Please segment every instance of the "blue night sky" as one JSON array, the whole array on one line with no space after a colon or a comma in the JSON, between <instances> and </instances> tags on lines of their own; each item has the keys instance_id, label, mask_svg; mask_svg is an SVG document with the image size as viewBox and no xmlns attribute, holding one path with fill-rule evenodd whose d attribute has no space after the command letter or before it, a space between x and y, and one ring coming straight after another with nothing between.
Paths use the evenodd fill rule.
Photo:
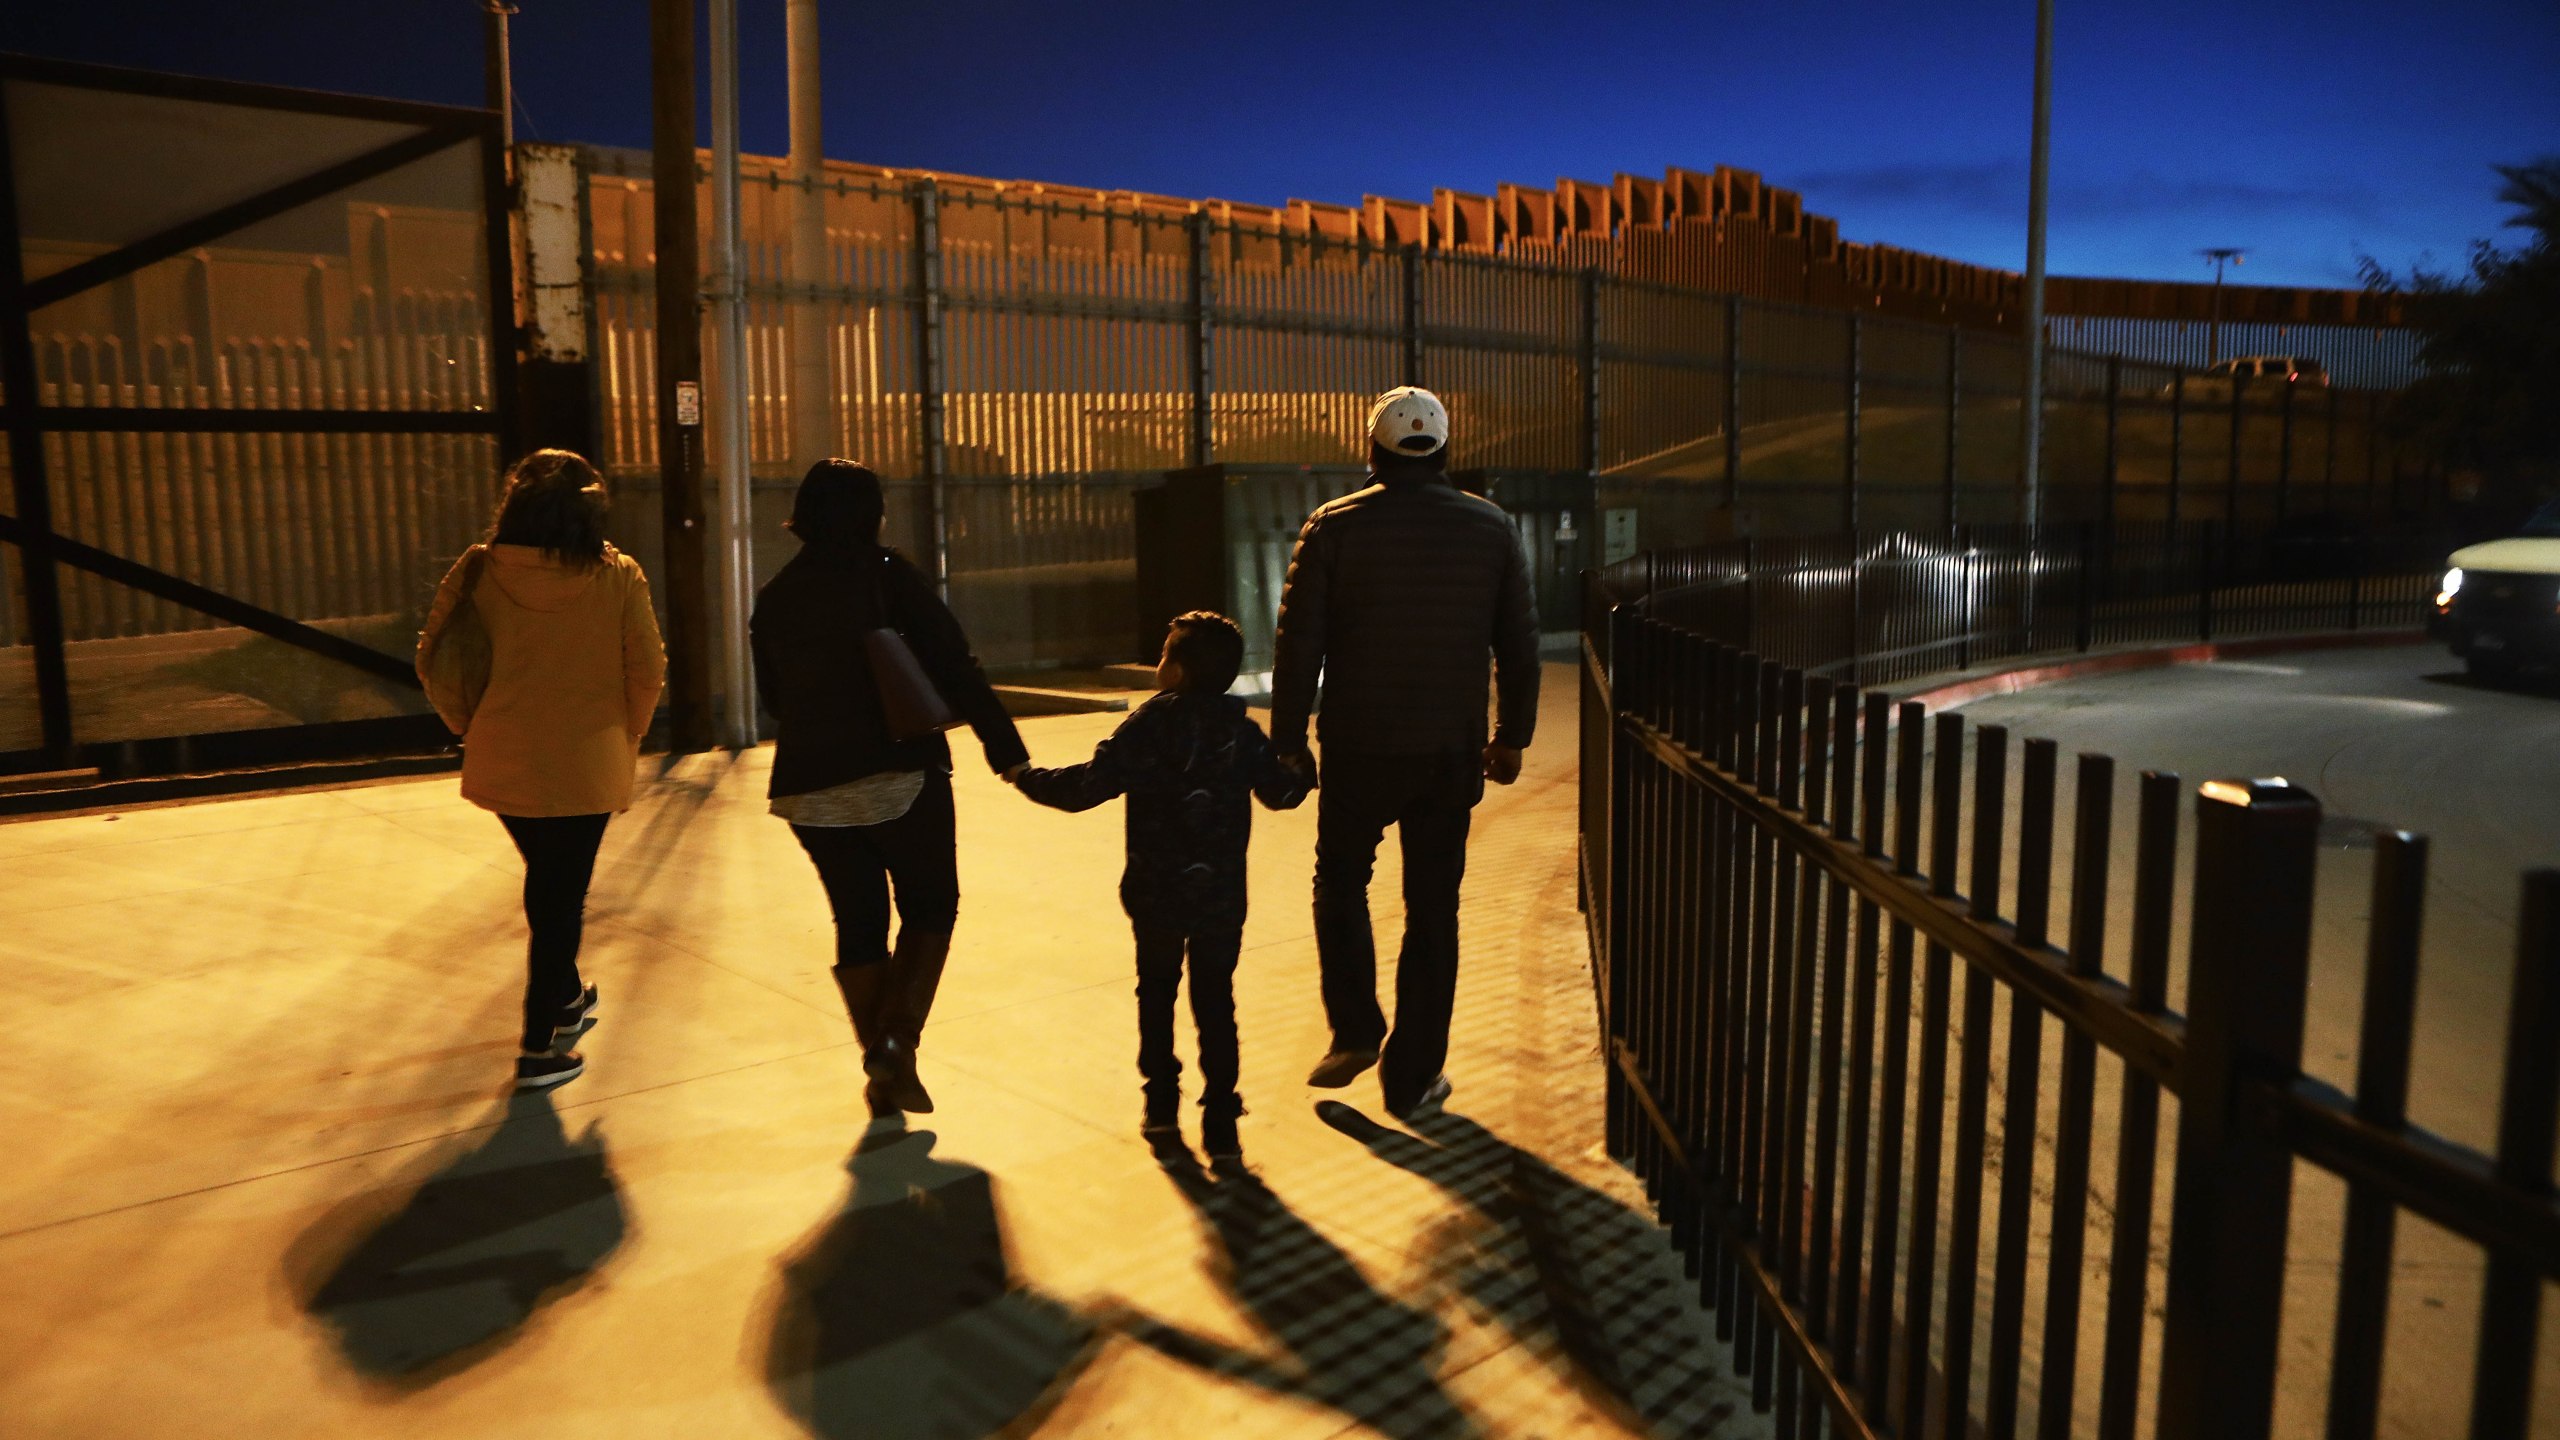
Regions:
<instances>
[{"instance_id":1,"label":"blue night sky","mask_svg":"<svg viewBox=\"0 0 2560 1440\"><path fill-rule=\"evenodd\" d=\"M1733 164L1798 190L1844 234L2008 268L2022 267L2034 5L1565 4L1526 0L1270 6L950 0L892 5L822 0L828 153L869 163L1267 203L1428 195L1435 185L1489 193L1495 184ZM2251 252L2238 281L2353 285L2357 256L2457 263L2473 240L2499 233L2491 165L2560 151L2560 3L2088 4L2062 0L2057 19L2051 265L2056 273L2205 278L2197 247L2238 244ZM477 0L93 0L9 6L0 17L0 49L317 87L477 104L481 83ZM515 31L522 135L645 146L649 128L645 0L521 0ZM747 148L785 149L782 0L743 0Z\"/></svg>"}]
</instances>

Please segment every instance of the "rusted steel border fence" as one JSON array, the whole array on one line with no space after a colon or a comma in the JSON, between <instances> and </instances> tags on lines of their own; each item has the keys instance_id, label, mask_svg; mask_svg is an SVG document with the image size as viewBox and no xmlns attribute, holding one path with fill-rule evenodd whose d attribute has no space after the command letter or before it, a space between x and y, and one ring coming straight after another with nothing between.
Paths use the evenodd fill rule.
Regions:
<instances>
[{"instance_id":1,"label":"rusted steel border fence","mask_svg":"<svg viewBox=\"0 0 2560 1440\"><path fill-rule=\"evenodd\" d=\"M1456 466L1594 472L1609 480L1680 482L1725 517L1721 533L1787 534L2017 517L2023 344L2010 334L1636 279L1560 250L1497 253L1288 228L1215 206L990 187L946 177L838 171L816 186L830 239L815 282L794 278L780 218L802 184L761 170L746 188L744 273L753 464L765 478L790 478L794 436L815 406L830 446L947 499L947 480L1176 469L1216 462L1332 465L1355 461L1368 398L1398 382L1429 385L1451 403ZM2054 350L2048 378L2047 518L2263 520L2325 512L2365 515L2422 500L2422 485L2380 427L2381 392L2206 381L2166 365ZM590 151L582 173L601 457L619 477L654 469L650 184L622 152ZM822 393L795 390L791 336L814 326L828 360ZM1645 515L1655 544L1708 538L1688 505ZM930 514L911 525L929 549Z\"/></svg>"},{"instance_id":2,"label":"rusted steel border fence","mask_svg":"<svg viewBox=\"0 0 2560 1440\"><path fill-rule=\"evenodd\" d=\"M2397 831L2378 841L2356 1095L2302 1073L2319 801L2282 782L2213 781L2197 789L2186 1014L2169 1010L2181 781L2142 776L2130 877L2117 873L2112 759L2078 756L2069 838L2056 834L2062 759L2053 741L2024 742L2013 809L2007 730L1967 723L1801 667L1862 673L1855 654L1810 655L1771 601L1668 621L1685 585L1733 589L1714 556L1652 556L1594 576L1583 664L1582 862L1610 1068L1608 1142L1644 1179L1780 1436L2073 1436L2261 1440L2272 1431L2288 1264L2289 1202L2297 1160L2344 1179L2348 1194L2336 1305L2325 1322L2327 1436L2351 1440L2376 1434L2396 1221L2404 1212L2478 1245L2487 1257L2467 1434L2521 1439L2530 1426L2541 1300L2560 1270L2560 1208L2551 1183L2560 1093L2560 870L2526 874L2495 1156L2479 1154L2409 1124L2406 1113L2426 841ZM2116 1148L2104 1260L2092 1255L2092 1152L2112 1128ZM2013 535L1991 561L2019 574L2072 562L2074 548ZM2053 1125L2052 1197L2032 1193L2040 1114ZM2133 906L2123 934L2107 922L2109 892L2130 881ZM2165 1283L2153 1291L2155 1217L2167 1203ZM2274 604L2305 581L2246 576ZM2113 1095L2097 1085L2102 1053L2122 1075ZM1783 583L1802 594L1824 587L1801 569Z\"/></svg>"}]
</instances>

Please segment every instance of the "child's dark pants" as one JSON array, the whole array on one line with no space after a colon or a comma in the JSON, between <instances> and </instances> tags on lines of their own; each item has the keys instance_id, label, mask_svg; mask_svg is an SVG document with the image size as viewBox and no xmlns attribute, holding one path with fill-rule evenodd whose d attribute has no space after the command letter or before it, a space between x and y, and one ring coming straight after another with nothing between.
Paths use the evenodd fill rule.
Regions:
<instances>
[{"instance_id":1,"label":"child's dark pants","mask_svg":"<svg viewBox=\"0 0 2560 1440\"><path fill-rule=\"evenodd\" d=\"M1239 1051L1232 983L1241 945L1240 925L1192 930L1135 921L1140 1043L1139 1068L1150 1097L1178 1094L1181 1065L1174 1051L1174 1007L1188 952L1191 1006L1197 1030L1204 1107L1234 1111L1239 1070Z\"/></svg>"}]
</instances>

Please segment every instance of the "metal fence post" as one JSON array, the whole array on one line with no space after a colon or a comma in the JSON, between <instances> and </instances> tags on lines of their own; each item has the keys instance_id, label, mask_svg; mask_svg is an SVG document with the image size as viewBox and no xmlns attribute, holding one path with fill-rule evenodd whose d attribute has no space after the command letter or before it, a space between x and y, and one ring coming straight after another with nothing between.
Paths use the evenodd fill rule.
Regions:
<instances>
[{"instance_id":1,"label":"metal fence post","mask_svg":"<svg viewBox=\"0 0 2560 1440\"><path fill-rule=\"evenodd\" d=\"M1941 520L1948 525L1956 525L1960 519L1956 497L1956 427L1964 418L1964 332L1956 324L1946 327L1946 495L1940 498Z\"/></svg>"},{"instance_id":2,"label":"metal fence post","mask_svg":"<svg viewBox=\"0 0 2560 1440\"><path fill-rule=\"evenodd\" d=\"M945 395L944 292L940 240L938 187L932 179L919 180L913 192L914 212L919 391L919 476L928 487L935 582L939 591L948 599L949 555Z\"/></svg>"},{"instance_id":3,"label":"metal fence post","mask_svg":"<svg viewBox=\"0 0 2560 1440\"><path fill-rule=\"evenodd\" d=\"M1742 558L1742 590L1744 614L1740 648L1751 650L1762 650L1757 623L1756 578L1756 542L1754 536L1741 536Z\"/></svg>"},{"instance_id":4,"label":"metal fence post","mask_svg":"<svg viewBox=\"0 0 2560 1440\"><path fill-rule=\"evenodd\" d=\"M1400 332L1403 385L1420 386L1422 382L1423 252L1418 242L1403 246L1400 259L1403 293L1402 298Z\"/></svg>"},{"instance_id":5,"label":"metal fence post","mask_svg":"<svg viewBox=\"0 0 2560 1440\"><path fill-rule=\"evenodd\" d=\"M1607 856L1605 934L1599 989L1605 1008L1603 1023L1608 1042L1624 1038L1627 978L1624 965L1632 917L1629 890L1635 747L1620 718L1641 703L1642 680L1635 637L1637 617L1621 604L1610 609L1604 621L1607 633L1610 747ZM1629 1112L1622 1079L1611 1052L1605 1071L1604 1126L1611 1153L1622 1160L1632 1155L1635 1119Z\"/></svg>"},{"instance_id":6,"label":"metal fence post","mask_svg":"<svg viewBox=\"0 0 2560 1440\"><path fill-rule=\"evenodd\" d=\"M1859 523L1859 464L1862 337L1861 315L1854 310L1847 316L1847 341L1845 371L1845 404L1843 528L1854 533Z\"/></svg>"},{"instance_id":7,"label":"metal fence post","mask_svg":"<svg viewBox=\"0 0 2560 1440\"><path fill-rule=\"evenodd\" d=\"M2255 1087L2288 1085L2299 1073L2307 992L2313 883L2320 805L2308 792L2275 780L2207 782L2198 793L2188 1018L2182 1077L2157 1433L2189 1440L2263 1440L2272 1425L2294 1157L2280 1139L2250 1118L2249 1092Z\"/></svg>"},{"instance_id":8,"label":"metal fence post","mask_svg":"<svg viewBox=\"0 0 2560 1440\"><path fill-rule=\"evenodd\" d=\"M2180 498L2183 470L2183 436L2185 373L2181 371L2172 376L2170 392L2169 449L2166 512L2167 523L2173 531L2180 519Z\"/></svg>"},{"instance_id":9,"label":"metal fence post","mask_svg":"<svg viewBox=\"0 0 2560 1440\"><path fill-rule=\"evenodd\" d=\"M1729 516L1739 508L1740 495L1742 384L1742 296L1728 295L1726 306L1724 428L1724 473L1725 505Z\"/></svg>"},{"instance_id":10,"label":"metal fence post","mask_svg":"<svg viewBox=\"0 0 2560 1440\"><path fill-rule=\"evenodd\" d=\"M0 163L0 366L0 392L5 392L5 411L14 515L40 537L52 533L54 525L46 451L36 412L41 384L29 313L18 299L22 248L14 174L6 163ZM17 564L23 596L25 630L10 638L30 646L42 745L53 761L66 763L73 752L74 734L60 574L52 552L33 545L0 548L0 565ZM0 156L9 142L7 116L0 112Z\"/></svg>"},{"instance_id":11,"label":"metal fence post","mask_svg":"<svg viewBox=\"0 0 2560 1440\"><path fill-rule=\"evenodd\" d=\"M2298 387L2289 376L2279 401L2278 469L2276 491L2276 518L2280 523L2288 517L2290 508L2290 488L2296 392Z\"/></svg>"},{"instance_id":12,"label":"metal fence post","mask_svg":"<svg viewBox=\"0 0 2560 1440\"><path fill-rule=\"evenodd\" d=\"M2209 641L2213 638L2215 618L2214 589L2218 576L2216 536L2217 529L2229 523L2208 521L2203 524L2199 539L2198 578L2198 640Z\"/></svg>"},{"instance_id":13,"label":"metal fence post","mask_svg":"<svg viewBox=\"0 0 2560 1440\"><path fill-rule=\"evenodd\" d=\"M2111 538L2115 527L2119 502L2120 410L2122 371L2122 357L2112 355L2107 358L2104 405L2104 450L2102 480L2104 492L2100 520Z\"/></svg>"},{"instance_id":14,"label":"metal fence post","mask_svg":"<svg viewBox=\"0 0 2560 1440\"><path fill-rule=\"evenodd\" d=\"M1187 462L1192 467L1206 466L1214 457L1215 429L1212 401L1214 376L1209 323L1213 222L1206 210L1194 210L1189 217L1190 271L1186 309L1189 332L1188 356L1190 373L1191 417Z\"/></svg>"},{"instance_id":15,"label":"metal fence post","mask_svg":"<svg viewBox=\"0 0 2560 1440\"><path fill-rule=\"evenodd\" d=\"M2332 513L2335 508L2336 459L2340 404L2339 392L2333 387L2326 390L2327 397L2321 490L2321 508L2323 513Z\"/></svg>"},{"instance_id":16,"label":"metal fence post","mask_svg":"<svg viewBox=\"0 0 2560 1440\"><path fill-rule=\"evenodd\" d=\"M2224 519L2227 524L2237 525L2239 518L2244 394L2247 386L2247 376L2235 372L2231 379L2231 401L2230 406Z\"/></svg>"},{"instance_id":17,"label":"metal fence post","mask_svg":"<svg viewBox=\"0 0 2560 1440\"><path fill-rule=\"evenodd\" d=\"M1958 669L1968 669L1972 666L1977 616L1978 561L1976 544L1968 526L1957 526L1954 542L1962 547L1961 568L1962 578L1960 599L1961 611L1961 631L1959 646Z\"/></svg>"},{"instance_id":18,"label":"metal fence post","mask_svg":"<svg viewBox=\"0 0 2560 1440\"><path fill-rule=\"evenodd\" d=\"M1582 325L1579 338L1582 388L1582 470L1596 477L1601 466L1601 389L1599 373L1599 352L1601 273L1597 267L1588 267L1581 274Z\"/></svg>"},{"instance_id":19,"label":"metal fence post","mask_svg":"<svg viewBox=\"0 0 2560 1440\"><path fill-rule=\"evenodd\" d=\"M2078 526L2078 576L2074 638L2075 648L2084 653L2093 647L2096 624L2096 610L2099 596L2098 569L2102 562L2098 534L2101 522L2083 521Z\"/></svg>"}]
</instances>

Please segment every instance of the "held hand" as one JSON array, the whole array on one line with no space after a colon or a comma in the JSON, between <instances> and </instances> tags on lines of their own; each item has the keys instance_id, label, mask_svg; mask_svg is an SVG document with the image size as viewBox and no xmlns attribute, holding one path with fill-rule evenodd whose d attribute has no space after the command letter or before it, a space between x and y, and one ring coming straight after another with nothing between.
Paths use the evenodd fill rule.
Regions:
<instances>
[{"instance_id":1,"label":"held hand","mask_svg":"<svg viewBox=\"0 0 2560 1440\"><path fill-rule=\"evenodd\" d=\"M1028 761L1016 763L1000 772L1000 777L1006 784L1018 784L1020 777L1029 768Z\"/></svg>"},{"instance_id":2,"label":"held hand","mask_svg":"<svg viewBox=\"0 0 2560 1440\"><path fill-rule=\"evenodd\" d=\"M1522 769L1522 751L1518 748L1495 743L1486 745L1482 753L1483 775L1488 780L1496 784L1508 786L1516 781Z\"/></svg>"}]
</instances>

